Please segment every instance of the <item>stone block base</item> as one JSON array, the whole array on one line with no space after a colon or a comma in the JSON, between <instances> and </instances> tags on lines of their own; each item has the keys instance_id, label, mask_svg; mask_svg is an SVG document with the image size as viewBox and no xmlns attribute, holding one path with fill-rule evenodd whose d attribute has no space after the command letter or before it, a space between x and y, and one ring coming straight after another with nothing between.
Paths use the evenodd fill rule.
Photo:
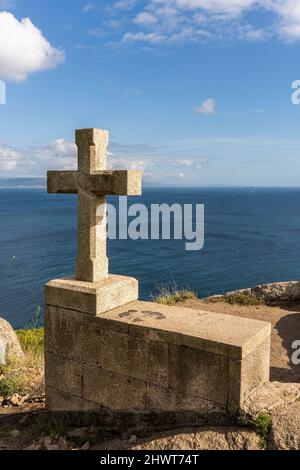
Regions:
<instances>
[{"instance_id":1,"label":"stone block base","mask_svg":"<svg viewBox=\"0 0 300 470\"><path fill-rule=\"evenodd\" d=\"M180 307L171 307L145 302L136 301L97 316L71 308L51 305L57 288L50 283L47 288L46 329L46 380L47 408L53 411L93 411L106 409L123 412L159 413L174 412L224 412L237 413L252 390L269 380L271 324L264 322Z\"/></svg>"},{"instance_id":2,"label":"stone block base","mask_svg":"<svg viewBox=\"0 0 300 470\"><path fill-rule=\"evenodd\" d=\"M46 304L51 306L60 307L88 314L95 315L95 316L118 307L129 303L138 299L138 281L134 278L115 275L111 275L98 282L94 283L79 281L73 278L69 278L54 280L50 282L46 285Z\"/></svg>"}]
</instances>

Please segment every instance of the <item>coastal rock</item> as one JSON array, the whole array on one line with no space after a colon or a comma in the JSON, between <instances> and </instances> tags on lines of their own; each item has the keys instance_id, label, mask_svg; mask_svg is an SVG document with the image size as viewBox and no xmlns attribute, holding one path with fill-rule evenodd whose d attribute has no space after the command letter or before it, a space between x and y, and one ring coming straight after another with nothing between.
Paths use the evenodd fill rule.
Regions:
<instances>
[{"instance_id":1,"label":"coastal rock","mask_svg":"<svg viewBox=\"0 0 300 470\"><path fill-rule=\"evenodd\" d=\"M241 412L242 416L246 416L254 418L261 412L270 412L279 407L290 404L300 399L300 384L273 382L269 382L254 390L244 403Z\"/></svg>"},{"instance_id":2,"label":"coastal rock","mask_svg":"<svg viewBox=\"0 0 300 470\"><path fill-rule=\"evenodd\" d=\"M206 298L205 300L210 301L221 301L231 297L236 294L249 294L255 297L260 301L269 304L280 302L291 302L300 300L300 281L288 281L286 282L279 282L260 285L256 286L256 287L237 290L229 292L223 295L217 295Z\"/></svg>"},{"instance_id":3,"label":"coastal rock","mask_svg":"<svg viewBox=\"0 0 300 470\"><path fill-rule=\"evenodd\" d=\"M280 301L294 301L300 299L300 281L290 281L288 282L282 282L260 285L254 288L250 289L251 294L255 295L258 298L264 300L266 303L271 302L269 303Z\"/></svg>"},{"instance_id":4,"label":"coastal rock","mask_svg":"<svg viewBox=\"0 0 300 470\"><path fill-rule=\"evenodd\" d=\"M10 358L14 358L20 360L24 360L24 354L21 348L19 341L15 332L9 323L5 319L0 318L0 364L5 365Z\"/></svg>"}]
</instances>

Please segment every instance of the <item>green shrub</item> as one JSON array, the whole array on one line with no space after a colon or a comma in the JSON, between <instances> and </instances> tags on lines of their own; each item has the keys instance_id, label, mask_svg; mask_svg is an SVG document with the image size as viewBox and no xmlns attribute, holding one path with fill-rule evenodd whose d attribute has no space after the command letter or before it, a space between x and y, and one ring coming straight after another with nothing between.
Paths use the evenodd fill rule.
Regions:
<instances>
[{"instance_id":1,"label":"green shrub","mask_svg":"<svg viewBox=\"0 0 300 470\"><path fill-rule=\"evenodd\" d=\"M30 323L31 327L27 324L27 329L17 330L16 333L25 356L24 360L18 360L12 357L5 366L0 366L0 395L6 399L17 393L23 395L30 393L34 390L41 389L43 382L44 348L44 328L36 328L40 317L40 308L36 307L34 317Z\"/></svg>"},{"instance_id":2,"label":"green shrub","mask_svg":"<svg viewBox=\"0 0 300 470\"><path fill-rule=\"evenodd\" d=\"M44 328L36 328L38 329L18 330L17 329L16 333L19 339L22 348L25 353L32 352L36 354L43 353L44 347Z\"/></svg>"},{"instance_id":3,"label":"green shrub","mask_svg":"<svg viewBox=\"0 0 300 470\"><path fill-rule=\"evenodd\" d=\"M261 412L252 422L252 423L255 428L256 432L260 435L261 439L261 444L262 448L267 448L268 442L268 438L270 430L272 424L272 420L271 416L267 413L265 412Z\"/></svg>"},{"instance_id":4,"label":"green shrub","mask_svg":"<svg viewBox=\"0 0 300 470\"><path fill-rule=\"evenodd\" d=\"M49 436L53 439L57 439L61 436L65 435L69 429L70 426L66 417L59 417L44 415L39 415L35 420L32 426L31 432L33 438L37 438L43 435Z\"/></svg>"},{"instance_id":5,"label":"green shrub","mask_svg":"<svg viewBox=\"0 0 300 470\"><path fill-rule=\"evenodd\" d=\"M228 294L224 296L224 300L228 303L231 304L248 305L248 306L261 304L261 301L255 296L249 292L237 292L232 294Z\"/></svg>"}]
</instances>

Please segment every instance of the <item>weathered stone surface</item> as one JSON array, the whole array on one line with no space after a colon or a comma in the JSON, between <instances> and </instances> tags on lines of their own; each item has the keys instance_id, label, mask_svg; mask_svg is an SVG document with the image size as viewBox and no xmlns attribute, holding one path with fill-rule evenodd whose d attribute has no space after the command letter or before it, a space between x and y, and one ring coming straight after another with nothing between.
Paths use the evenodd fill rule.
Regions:
<instances>
[{"instance_id":1,"label":"weathered stone surface","mask_svg":"<svg viewBox=\"0 0 300 470\"><path fill-rule=\"evenodd\" d=\"M290 404L300 399L300 384L273 382L267 382L267 383L255 389L243 404L242 409L242 414L252 417L256 417L261 412L270 412L279 407Z\"/></svg>"},{"instance_id":2,"label":"weathered stone surface","mask_svg":"<svg viewBox=\"0 0 300 470\"><path fill-rule=\"evenodd\" d=\"M182 346L178 346L170 345L170 379L169 383L171 388L184 394L208 400L215 403L226 407L228 399L228 358L225 356Z\"/></svg>"},{"instance_id":3,"label":"weathered stone surface","mask_svg":"<svg viewBox=\"0 0 300 470\"><path fill-rule=\"evenodd\" d=\"M86 321L86 315L80 312L48 306L46 307L45 322L45 351L53 354L90 364L91 365L100 365L101 339L101 335L102 331L97 321L94 321L94 317L90 317Z\"/></svg>"},{"instance_id":4,"label":"weathered stone surface","mask_svg":"<svg viewBox=\"0 0 300 470\"><path fill-rule=\"evenodd\" d=\"M93 315L99 315L105 312L126 304L130 303L138 298L138 282L135 278L113 275L109 275L108 277L96 283L81 282L71 278L65 279L53 280L46 285L46 305L68 309Z\"/></svg>"},{"instance_id":5,"label":"weathered stone surface","mask_svg":"<svg viewBox=\"0 0 300 470\"><path fill-rule=\"evenodd\" d=\"M82 411L82 399L71 394L46 385L46 408L54 412L75 412Z\"/></svg>"},{"instance_id":6,"label":"weathered stone surface","mask_svg":"<svg viewBox=\"0 0 300 470\"><path fill-rule=\"evenodd\" d=\"M138 301L102 314L99 320L104 328L107 321L129 325L129 333L150 335L153 340L166 342L214 353L237 359L241 359L246 356L258 346L264 339L269 338L271 331L271 325L265 322L227 315L218 314L201 310L194 310L182 307L173 307L147 302Z\"/></svg>"},{"instance_id":7,"label":"weathered stone surface","mask_svg":"<svg viewBox=\"0 0 300 470\"><path fill-rule=\"evenodd\" d=\"M101 340L101 367L108 370L152 383L161 385L168 386L169 382L169 348L167 343L158 342L144 339L143 337L115 332L107 329L103 333Z\"/></svg>"},{"instance_id":8,"label":"weathered stone surface","mask_svg":"<svg viewBox=\"0 0 300 470\"><path fill-rule=\"evenodd\" d=\"M81 409L91 410L101 407L122 411L134 410L156 412L188 412L229 411L236 414L241 404L254 388L268 380L269 366L269 324L245 319L241 324L243 329L240 335L236 325L240 319L205 312L159 305L146 302L134 302L123 307L94 316L67 309L48 306L46 313L46 386L75 396L75 400L82 397Z\"/></svg>"},{"instance_id":9,"label":"weathered stone surface","mask_svg":"<svg viewBox=\"0 0 300 470\"><path fill-rule=\"evenodd\" d=\"M146 410L154 412L172 412L176 411L185 412L195 412L204 414L210 412L226 412L226 406L214 403L214 401L190 394L188 389L184 392L176 389L167 388L149 383L151 384L147 384L147 401ZM201 392L199 390L198 396Z\"/></svg>"},{"instance_id":10,"label":"weathered stone surface","mask_svg":"<svg viewBox=\"0 0 300 470\"><path fill-rule=\"evenodd\" d=\"M250 354L241 361L230 358L229 363L229 392L230 411L234 413L240 411L241 406L251 393L255 389L263 384L268 383L270 374L270 337L268 337Z\"/></svg>"},{"instance_id":11,"label":"weathered stone surface","mask_svg":"<svg viewBox=\"0 0 300 470\"><path fill-rule=\"evenodd\" d=\"M92 366L85 366L83 374L83 398L88 401L95 403L113 410L118 410L122 411L127 410L141 410L146 409L146 383L142 381Z\"/></svg>"},{"instance_id":12,"label":"weathered stone surface","mask_svg":"<svg viewBox=\"0 0 300 470\"><path fill-rule=\"evenodd\" d=\"M45 376L46 386L68 393L80 398L82 397L83 389L83 364L68 358L67 359L47 352L45 359Z\"/></svg>"},{"instance_id":13,"label":"weathered stone surface","mask_svg":"<svg viewBox=\"0 0 300 470\"><path fill-rule=\"evenodd\" d=\"M106 170L89 175L81 174L77 171L48 171L48 192L56 194L64 193L77 194L79 187L85 187L89 192L99 196L107 195L132 196L141 194L141 175L140 171L134 170Z\"/></svg>"},{"instance_id":14,"label":"weathered stone surface","mask_svg":"<svg viewBox=\"0 0 300 470\"><path fill-rule=\"evenodd\" d=\"M108 276L108 260L106 254L106 195L141 195L141 171L107 171L107 149L109 138L108 132L100 129L82 129L76 131L76 143L78 147L78 171L48 172L48 193L78 193L78 250L76 276L77 280L88 282L98 282Z\"/></svg>"},{"instance_id":15,"label":"weathered stone surface","mask_svg":"<svg viewBox=\"0 0 300 470\"><path fill-rule=\"evenodd\" d=\"M65 357L66 358L71 358L74 360L81 361L83 348L82 342L84 337L83 330L83 314L79 312L75 312L71 310L60 309L56 307L47 306L45 314L45 347L46 351L56 355Z\"/></svg>"},{"instance_id":16,"label":"weathered stone surface","mask_svg":"<svg viewBox=\"0 0 300 470\"><path fill-rule=\"evenodd\" d=\"M0 364L5 365L10 358L14 358L20 360L24 360L24 354L21 347L18 339L15 332L9 323L5 319L0 318Z\"/></svg>"},{"instance_id":17,"label":"weathered stone surface","mask_svg":"<svg viewBox=\"0 0 300 470\"><path fill-rule=\"evenodd\" d=\"M296 301L300 299L300 281L288 281L286 282L279 282L260 285L252 288L247 288L229 292L223 295L217 295L206 298L205 300L212 301L220 300L225 299L235 294L240 293L244 293L251 294L259 300L263 302L272 304L278 302L291 302Z\"/></svg>"}]
</instances>

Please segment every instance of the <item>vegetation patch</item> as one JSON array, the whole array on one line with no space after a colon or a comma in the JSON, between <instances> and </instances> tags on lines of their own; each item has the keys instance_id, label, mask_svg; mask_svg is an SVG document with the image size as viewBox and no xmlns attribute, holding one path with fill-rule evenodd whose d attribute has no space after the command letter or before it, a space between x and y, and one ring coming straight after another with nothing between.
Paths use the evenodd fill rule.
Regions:
<instances>
[{"instance_id":1,"label":"vegetation patch","mask_svg":"<svg viewBox=\"0 0 300 470\"><path fill-rule=\"evenodd\" d=\"M33 319L26 329L15 331L19 340L25 356L24 362L11 358L6 365L0 367L0 401L7 400L17 394L22 396L39 394L43 393L44 386L43 382L44 378L44 329L35 327L39 319L40 309L38 306Z\"/></svg>"},{"instance_id":2,"label":"vegetation patch","mask_svg":"<svg viewBox=\"0 0 300 470\"><path fill-rule=\"evenodd\" d=\"M32 328L34 329L17 330L16 333L20 342L22 348L24 352L26 365L35 367L39 367L43 365L44 347L44 328Z\"/></svg>"},{"instance_id":3,"label":"vegetation patch","mask_svg":"<svg viewBox=\"0 0 300 470\"><path fill-rule=\"evenodd\" d=\"M17 378L13 371L9 366L4 366L6 367L1 366L0 369L0 396L4 399L6 399L14 394L19 392L21 387L20 381Z\"/></svg>"},{"instance_id":4,"label":"vegetation patch","mask_svg":"<svg viewBox=\"0 0 300 470\"><path fill-rule=\"evenodd\" d=\"M197 294L193 291L188 289L176 289L176 287L162 286L157 288L159 291L157 295L153 297L153 301L160 304L169 305L174 305L178 303L183 302L187 300L192 300L197 298Z\"/></svg>"},{"instance_id":5,"label":"vegetation patch","mask_svg":"<svg viewBox=\"0 0 300 470\"><path fill-rule=\"evenodd\" d=\"M61 436L65 435L70 428L70 424L65 417L57 417L45 415L41 415L36 418L31 428L31 434L32 438L38 438L42 436L49 436L54 439L58 439Z\"/></svg>"},{"instance_id":6,"label":"vegetation patch","mask_svg":"<svg viewBox=\"0 0 300 470\"><path fill-rule=\"evenodd\" d=\"M265 412L261 412L252 422L252 424L257 432L261 438L261 447L265 449L268 447L268 439L272 423L272 419L270 415L269 414Z\"/></svg>"},{"instance_id":7,"label":"vegetation patch","mask_svg":"<svg viewBox=\"0 0 300 470\"><path fill-rule=\"evenodd\" d=\"M224 296L222 300L230 304L236 304L248 306L259 305L262 303L257 297L249 292L235 292L237 293L228 294Z\"/></svg>"}]
</instances>

